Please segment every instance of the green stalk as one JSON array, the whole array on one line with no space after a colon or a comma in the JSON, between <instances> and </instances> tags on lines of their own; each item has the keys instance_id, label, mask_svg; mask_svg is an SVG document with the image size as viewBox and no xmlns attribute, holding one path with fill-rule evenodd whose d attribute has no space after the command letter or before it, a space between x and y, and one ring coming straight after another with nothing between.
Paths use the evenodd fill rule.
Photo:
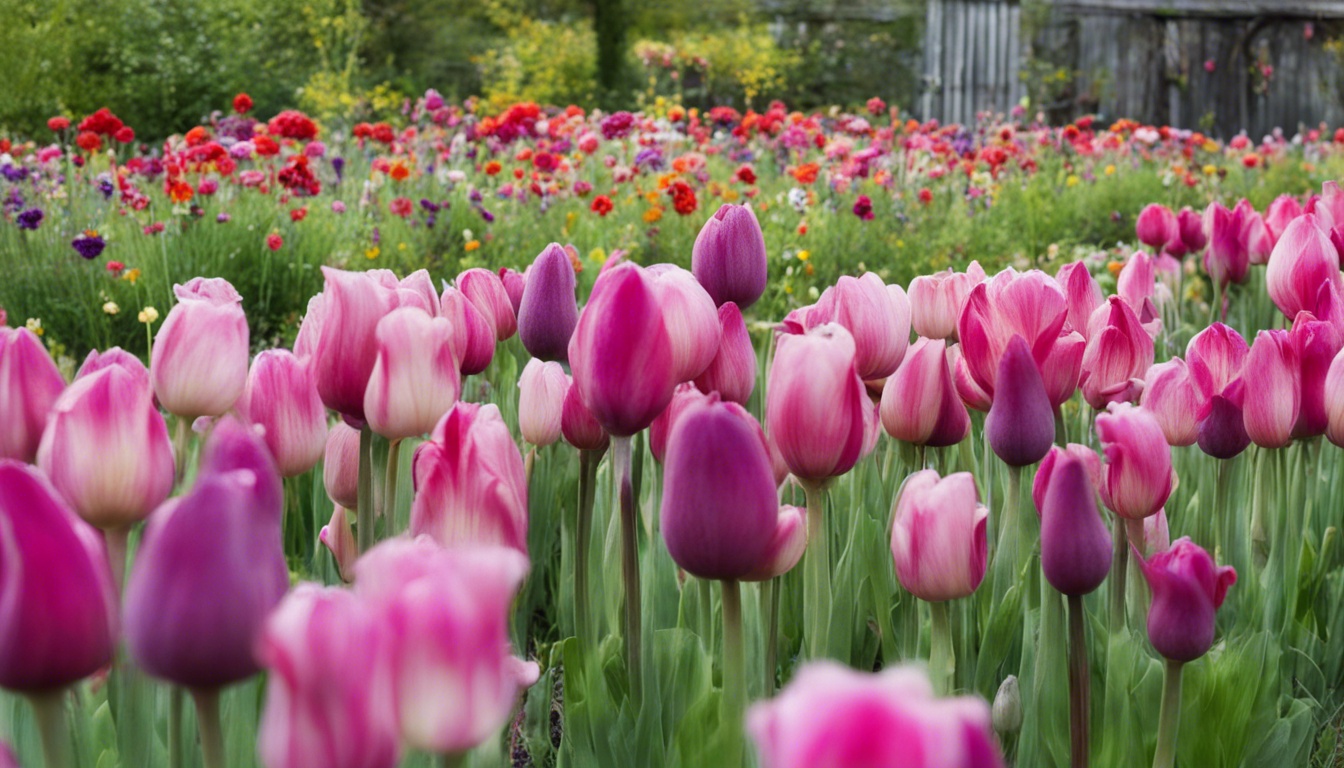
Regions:
<instances>
[{"instance_id":1,"label":"green stalk","mask_svg":"<svg viewBox=\"0 0 1344 768\"><path fill-rule=\"evenodd\" d=\"M641 645L641 604L640 575L638 555L638 527L640 520L633 491L631 472L631 437L612 437L614 470L619 479L619 501L622 537L622 566L625 589L625 635L627 666L631 700L637 703L642 700Z\"/></svg>"},{"instance_id":2,"label":"green stalk","mask_svg":"<svg viewBox=\"0 0 1344 768\"><path fill-rule=\"evenodd\" d=\"M531 485L531 480L535 464L536 455L538 450L537 446L532 446L525 455L525 478L527 487L530 489Z\"/></svg>"},{"instance_id":3,"label":"green stalk","mask_svg":"<svg viewBox=\"0 0 1344 768\"><path fill-rule=\"evenodd\" d=\"M175 422L173 443L175 456L175 486L180 485L185 477L188 453L190 434L188 421L183 417L177 417Z\"/></svg>"},{"instance_id":4,"label":"green stalk","mask_svg":"<svg viewBox=\"0 0 1344 768\"><path fill-rule=\"evenodd\" d=\"M397 485L399 470L399 453L402 439L394 439L389 442L389 450L385 475L383 512L386 519L386 531L394 530L393 524L397 494Z\"/></svg>"},{"instance_id":5,"label":"green stalk","mask_svg":"<svg viewBox=\"0 0 1344 768\"><path fill-rule=\"evenodd\" d=\"M1168 659L1166 661L1156 749L1154 759L1153 768L1173 768L1175 763L1177 734L1179 727L1181 696L1181 680L1182 662Z\"/></svg>"},{"instance_id":6,"label":"green stalk","mask_svg":"<svg viewBox=\"0 0 1344 768\"><path fill-rule=\"evenodd\" d=\"M930 671L935 691L940 696L950 695L954 689L955 659L947 602L929 602L931 618L930 631Z\"/></svg>"},{"instance_id":7,"label":"green stalk","mask_svg":"<svg viewBox=\"0 0 1344 768\"><path fill-rule=\"evenodd\" d=\"M777 670L778 634L778 617L781 591L778 576L771 579L761 582L760 603L765 639L765 661L764 692L766 699L774 696Z\"/></svg>"},{"instance_id":8,"label":"green stalk","mask_svg":"<svg viewBox=\"0 0 1344 768\"><path fill-rule=\"evenodd\" d=\"M1087 655L1084 608L1081 595L1068 595L1068 615L1070 644L1069 649L1070 724L1071 768L1087 768L1089 761L1090 696L1090 677Z\"/></svg>"},{"instance_id":9,"label":"green stalk","mask_svg":"<svg viewBox=\"0 0 1344 768\"><path fill-rule=\"evenodd\" d=\"M808 536L805 571L805 601L806 633L809 657L814 659L826 656L828 649L826 640L830 623L831 609L831 571L828 540L824 516L824 493L820 483L807 481L803 483L806 497L808 524Z\"/></svg>"},{"instance_id":10,"label":"green stalk","mask_svg":"<svg viewBox=\"0 0 1344 768\"><path fill-rule=\"evenodd\" d=\"M28 698L33 709L36 723L39 731L46 768L66 768L72 765L70 734L64 705L65 687L54 691L30 694Z\"/></svg>"},{"instance_id":11,"label":"green stalk","mask_svg":"<svg viewBox=\"0 0 1344 768\"><path fill-rule=\"evenodd\" d=\"M196 709L203 759L204 768L225 768L227 764L225 758L225 749L223 741L219 701L220 693L218 689L192 689L192 694Z\"/></svg>"},{"instance_id":12,"label":"green stalk","mask_svg":"<svg viewBox=\"0 0 1344 768\"><path fill-rule=\"evenodd\" d=\"M998 543L995 555L993 593L995 602L1001 600L1018 576L1021 566L1019 549L1023 546L1021 540L1020 505L1022 468L1018 467L1009 467L1009 487L1002 506L1002 513L999 520Z\"/></svg>"},{"instance_id":13,"label":"green stalk","mask_svg":"<svg viewBox=\"0 0 1344 768\"><path fill-rule=\"evenodd\" d=\"M575 569L575 593L574 597L576 634L585 650L592 648L590 609L590 597L588 583L588 550L591 537L592 517L595 496L596 474L601 455L600 451L580 450L579 503L574 545Z\"/></svg>"},{"instance_id":14,"label":"green stalk","mask_svg":"<svg viewBox=\"0 0 1344 768\"><path fill-rule=\"evenodd\" d=\"M119 601L124 586L129 537L131 529L131 525L125 525L104 530L108 558L115 592Z\"/></svg>"},{"instance_id":15,"label":"green stalk","mask_svg":"<svg viewBox=\"0 0 1344 768\"><path fill-rule=\"evenodd\" d=\"M183 748L181 735L184 704L184 690L178 686L171 686L169 696L168 745L168 754L169 768L182 768L184 761Z\"/></svg>"},{"instance_id":16,"label":"green stalk","mask_svg":"<svg viewBox=\"0 0 1344 768\"><path fill-rule=\"evenodd\" d=\"M1114 548L1109 579L1110 591L1110 630L1113 635L1126 626L1126 584L1129 553L1127 524L1125 519L1116 515L1113 520L1113 540Z\"/></svg>"},{"instance_id":17,"label":"green stalk","mask_svg":"<svg viewBox=\"0 0 1344 768\"><path fill-rule=\"evenodd\" d=\"M1265 496L1265 477L1266 471L1264 466L1267 450L1256 447L1254 486L1252 502L1252 511L1250 527L1250 537L1254 562L1257 572L1263 571L1269 555L1268 538L1264 523L1264 510L1267 500ZM1283 498L1278 494L1277 478L1275 478L1275 494L1273 498L1279 499ZM1271 455L1270 462L1276 464L1275 457Z\"/></svg>"},{"instance_id":18,"label":"green stalk","mask_svg":"<svg viewBox=\"0 0 1344 768\"><path fill-rule=\"evenodd\" d=\"M745 656L742 623L742 609L739 583L734 580L721 580L723 612L723 683L724 689L722 722L729 730L730 736L726 765L740 765L742 761L742 744L741 730L746 701Z\"/></svg>"},{"instance_id":19,"label":"green stalk","mask_svg":"<svg viewBox=\"0 0 1344 768\"><path fill-rule=\"evenodd\" d=\"M356 518L358 550L362 554L368 551L374 544L374 530L375 504L374 500L372 454L373 432L366 424L360 431L358 482Z\"/></svg>"},{"instance_id":20,"label":"green stalk","mask_svg":"<svg viewBox=\"0 0 1344 768\"><path fill-rule=\"evenodd\" d=\"M441 768L460 768L466 764L466 754L445 754L440 756L439 761Z\"/></svg>"}]
</instances>

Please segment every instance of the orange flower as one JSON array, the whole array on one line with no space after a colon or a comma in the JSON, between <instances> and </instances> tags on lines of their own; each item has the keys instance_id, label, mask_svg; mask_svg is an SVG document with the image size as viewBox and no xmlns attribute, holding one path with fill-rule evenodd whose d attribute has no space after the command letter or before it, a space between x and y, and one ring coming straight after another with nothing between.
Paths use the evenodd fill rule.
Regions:
<instances>
[{"instance_id":1,"label":"orange flower","mask_svg":"<svg viewBox=\"0 0 1344 768\"><path fill-rule=\"evenodd\" d=\"M392 179L399 182L405 180L410 174L408 169L402 162L398 162L392 166L389 174Z\"/></svg>"},{"instance_id":2,"label":"orange flower","mask_svg":"<svg viewBox=\"0 0 1344 768\"><path fill-rule=\"evenodd\" d=\"M179 204L187 202L192 199L194 192L190 184L178 180L169 183L169 195L172 201Z\"/></svg>"},{"instance_id":3,"label":"orange flower","mask_svg":"<svg viewBox=\"0 0 1344 768\"><path fill-rule=\"evenodd\" d=\"M502 170L502 166L498 161L492 160L487 162L484 169L486 174L490 176L497 175Z\"/></svg>"},{"instance_id":4,"label":"orange flower","mask_svg":"<svg viewBox=\"0 0 1344 768\"><path fill-rule=\"evenodd\" d=\"M657 206L646 209L643 215L643 219L645 222L650 224L658 222L663 217L663 208Z\"/></svg>"},{"instance_id":5,"label":"orange flower","mask_svg":"<svg viewBox=\"0 0 1344 768\"><path fill-rule=\"evenodd\" d=\"M795 180L802 184L811 184L816 181L820 169L818 164L810 162L789 169L789 173Z\"/></svg>"},{"instance_id":6,"label":"orange flower","mask_svg":"<svg viewBox=\"0 0 1344 768\"><path fill-rule=\"evenodd\" d=\"M479 248L481 244L478 240L473 239L465 243L464 250L468 252L471 252Z\"/></svg>"}]
</instances>

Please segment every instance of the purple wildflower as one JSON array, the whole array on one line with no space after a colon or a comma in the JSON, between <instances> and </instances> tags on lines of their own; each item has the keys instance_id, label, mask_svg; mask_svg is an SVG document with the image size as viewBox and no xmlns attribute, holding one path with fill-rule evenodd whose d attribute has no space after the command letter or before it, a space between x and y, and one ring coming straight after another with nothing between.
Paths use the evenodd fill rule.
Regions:
<instances>
[{"instance_id":1,"label":"purple wildflower","mask_svg":"<svg viewBox=\"0 0 1344 768\"><path fill-rule=\"evenodd\" d=\"M96 258L102 253L106 246L106 241L100 236L95 233L87 232L85 234L74 239L71 244L74 249L85 259L90 260Z\"/></svg>"},{"instance_id":2,"label":"purple wildflower","mask_svg":"<svg viewBox=\"0 0 1344 768\"><path fill-rule=\"evenodd\" d=\"M38 208L32 208L23 211L17 215L17 221L18 225L21 230L37 230L44 216L43 211Z\"/></svg>"}]
</instances>

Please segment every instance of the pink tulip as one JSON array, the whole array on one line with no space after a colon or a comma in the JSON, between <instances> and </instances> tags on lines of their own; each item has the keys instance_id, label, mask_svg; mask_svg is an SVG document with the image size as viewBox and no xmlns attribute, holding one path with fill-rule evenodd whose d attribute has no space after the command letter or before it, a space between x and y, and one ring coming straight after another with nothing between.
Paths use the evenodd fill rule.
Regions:
<instances>
[{"instance_id":1,"label":"pink tulip","mask_svg":"<svg viewBox=\"0 0 1344 768\"><path fill-rule=\"evenodd\" d=\"M1115 403L1096 417L1096 430L1103 447L1105 459L1104 475L1100 490L1107 507L1121 517L1136 521L1156 514L1166 502L1174 486L1171 451L1156 417L1145 410L1126 403Z\"/></svg>"},{"instance_id":2,"label":"pink tulip","mask_svg":"<svg viewBox=\"0 0 1344 768\"><path fill-rule=\"evenodd\" d=\"M907 478L896 501L891 547L898 579L904 588L922 600L939 602L970 596L983 580L987 562L986 508L979 502L974 481L970 473L960 472L941 479L935 470L921 470Z\"/></svg>"},{"instance_id":3,"label":"pink tulip","mask_svg":"<svg viewBox=\"0 0 1344 768\"><path fill-rule=\"evenodd\" d=\"M1327 181L1322 186L1322 193L1318 196L1314 196L1304 212L1316 215L1319 220L1319 225L1325 232L1344 224L1344 192L1336 181Z\"/></svg>"},{"instance_id":4,"label":"pink tulip","mask_svg":"<svg viewBox=\"0 0 1344 768\"><path fill-rule=\"evenodd\" d=\"M521 434L525 441L537 447L544 447L554 443L561 438L562 415L565 396L569 388L569 380L562 366L556 362L543 362L534 358L527 363L519 379L518 421Z\"/></svg>"},{"instance_id":5,"label":"pink tulip","mask_svg":"<svg viewBox=\"0 0 1344 768\"><path fill-rule=\"evenodd\" d=\"M336 504L330 522L319 531L319 541L331 554L337 566L339 577L348 584L353 580L353 565L359 553L346 508Z\"/></svg>"},{"instance_id":6,"label":"pink tulip","mask_svg":"<svg viewBox=\"0 0 1344 768\"><path fill-rule=\"evenodd\" d=\"M257 736L258 753L266 768L393 768L398 764L400 747L390 685L387 629L379 623L373 608L348 590L304 583L291 592L267 619L258 644L257 658L268 671L267 697Z\"/></svg>"},{"instance_id":7,"label":"pink tulip","mask_svg":"<svg viewBox=\"0 0 1344 768\"><path fill-rule=\"evenodd\" d=\"M323 267L323 273L326 280L316 342L312 350L311 370L316 380L319 394L326 406L344 415L360 421L364 420L365 393L377 359L378 349L376 334L377 323L395 306L395 294L368 275Z\"/></svg>"},{"instance_id":8,"label":"pink tulip","mask_svg":"<svg viewBox=\"0 0 1344 768\"><path fill-rule=\"evenodd\" d=\"M911 323L917 335L927 338L940 339L955 338L957 333L957 322L971 290L987 278L977 261L973 261L962 274L949 269L930 275L924 275L914 278L909 285L909 300L911 308Z\"/></svg>"},{"instance_id":9,"label":"pink tulip","mask_svg":"<svg viewBox=\"0 0 1344 768\"><path fill-rule=\"evenodd\" d=\"M293 347L294 355L311 367L320 339L326 311L326 293L319 293L309 298Z\"/></svg>"},{"instance_id":10,"label":"pink tulip","mask_svg":"<svg viewBox=\"0 0 1344 768\"><path fill-rule=\"evenodd\" d=\"M1231 458L1245 449L1251 443L1243 425L1241 372L1249 352L1249 346L1236 331L1220 323L1215 323L1192 338L1187 347L1186 358L1191 380L1195 387L1199 404L1196 416L1199 423L1198 443L1204 452L1217 458Z\"/></svg>"},{"instance_id":11,"label":"pink tulip","mask_svg":"<svg viewBox=\"0 0 1344 768\"><path fill-rule=\"evenodd\" d=\"M1250 262L1249 248L1244 238L1245 229L1239 216L1218 202L1212 202L1205 211L1203 219L1208 248L1204 256L1204 266L1211 278L1225 286L1230 283L1240 283L1245 280Z\"/></svg>"},{"instance_id":12,"label":"pink tulip","mask_svg":"<svg viewBox=\"0 0 1344 768\"><path fill-rule=\"evenodd\" d=\"M360 432L344 423L338 421L330 427L325 445L323 475L324 485L328 496L335 504L350 509L356 509L358 502L358 476L360 445Z\"/></svg>"},{"instance_id":13,"label":"pink tulip","mask_svg":"<svg viewBox=\"0 0 1344 768\"><path fill-rule=\"evenodd\" d=\"M918 445L944 447L960 443L970 433L970 420L964 405L957 394L946 350L946 341L919 338L910 349L899 369L886 381L881 400L881 422L887 433L896 439Z\"/></svg>"},{"instance_id":14,"label":"pink tulip","mask_svg":"<svg viewBox=\"0 0 1344 768\"><path fill-rule=\"evenodd\" d=\"M1054 409L1058 409L1073 396L1079 385L1084 357L1086 353L1087 342L1082 334L1078 332L1062 330L1051 351L1039 368L1049 401Z\"/></svg>"},{"instance_id":15,"label":"pink tulip","mask_svg":"<svg viewBox=\"0 0 1344 768\"><path fill-rule=\"evenodd\" d=\"M1111 536L1097 508L1095 491L1085 462L1064 450L1053 467L1039 508L1041 517L1041 568L1046 580L1058 591L1069 596L1081 596L1091 593L1106 579L1112 560L1112 541Z\"/></svg>"},{"instance_id":16,"label":"pink tulip","mask_svg":"<svg viewBox=\"0 0 1344 768\"><path fill-rule=\"evenodd\" d=\"M432 279L426 269L419 269L398 282L395 289L397 307L413 307L418 308L431 315L438 315L440 308L440 299Z\"/></svg>"},{"instance_id":17,"label":"pink tulip","mask_svg":"<svg viewBox=\"0 0 1344 768\"><path fill-rule=\"evenodd\" d=\"M1154 346L1152 340L1129 305L1118 296L1111 296L1107 305L1098 308L1092 319L1079 382L1085 400L1094 408L1100 410L1112 402L1136 402L1143 389L1143 377L1154 362Z\"/></svg>"},{"instance_id":18,"label":"pink tulip","mask_svg":"<svg viewBox=\"0 0 1344 768\"><path fill-rule=\"evenodd\" d=\"M37 468L9 459L0 459L0 588L0 687L23 692L39 693L56 691L88 676L111 663L116 644L117 626L116 600L102 537L74 514Z\"/></svg>"},{"instance_id":19,"label":"pink tulip","mask_svg":"<svg viewBox=\"0 0 1344 768\"><path fill-rule=\"evenodd\" d=\"M121 366L112 366L73 383L55 402L39 448L36 462L85 521L104 529L121 528L143 519L170 494L174 480L174 456L164 419L152 405L152 396L144 381Z\"/></svg>"},{"instance_id":20,"label":"pink tulip","mask_svg":"<svg viewBox=\"0 0 1344 768\"><path fill-rule=\"evenodd\" d=\"M624 262L605 271L598 279L570 342L569 354L574 384L584 405L609 434L619 437L628 437L646 428L668 404L682 373L689 367L688 358L677 359L677 350L667 326L652 275L633 263Z\"/></svg>"},{"instance_id":21,"label":"pink tulip","mask_svg":"<svg viewBox=\"0 0 1344 768\"><path fill-rule=\"evenodd\" d=\"M1129 259L1117 277L1117 294L1133 311L1150 338L1156 339L1162 327L1161 315L1153 301L1157 285L1156 279L1157 261L1144 252L1135 252Z\"/></svg>"},{"instance_id":22,"label":"pink tulip","mask_svg":"<svg viewBox=\"0 0 1344 768\"><path fill-rule=\"evenodd\" d=\"M1318 320L1310 313L1302 312L1295 318L1289 338L1300 367L1300 404L1299 415L1292 434L1293 438L1312 437L1325 433L1328 423L1328 416L1325 400L1325 383L1331 363L1344 345L1344 336L1331 323Z\"/></svg>"},{"instance_id":23,"label":"pink tulip","mask_svg":"<svg viewBox=\"0 0 1344 768\"><path fill-rule=\"evenodd\" d=\"M516 318L521 308L521 303L526 287L526 276L511 268L501 267L497 273L509 297L512 308Z\"/></svg>"},{"instance_id":24,"label":"pink tulip","mask_svg":"<svg viewBox=\"0 0 1344 768\"><path fill-rule=\"evenodd\" d=\"M563 401L561 423L562 435L569 444L580 450L588 450L605 451L611 439L607 433L583 404L578 391L571 379Z\"/></svg>"},{"instance_id":25,"label":"pink tulip","mask_svg":"<svg viewBox=\"0 0 1344 768\"><path fill-rule=\"evenodd\" d=\"M1266 264L1275 243L1261 216L1253 207L1248 200L1243 198L1237 204L1235 212L1241 223L1242 229L1242 240L1247 251L1249 263L1260 265Z\"/></svg>"},{"instance_id":26,"label":"pink tulip","mask_svg":"<svg viewBox=\"0 0 1344 768\"><path fill-rule=\"evenodd\" d=\"M1067 302L1067 327L1071 330L1076 331L1086 337L1091 316L1104 301L1101 289L1082 260L1061 266L1055 279L1064 291Z\"/></svg>"},{"instance_id":27,"label":"pink tulip","mask_svg":"<svg viewBox=\"0 0 1344 768\"><path fill-rule=\"evenodd\" d=\"M21 768L17 758L10 746L2 741L0 741L0 768Z\"/></svg>"},{"instance_id":28,"label":"pink tulip","mask_svg":"<svg viewBox=\"0 0 1344 768\"><path fill-rule=\"evenodd\" d=\"M487 315L462 293L454 288L444 288L440 305L440 315L448 320L458 339L453 343L460 357L460 372L464 375L472 375L480 373L488 367L494 356L496 345L494 327Z\"/></svg>"},{"instance_id":29,"label":"pink tulip","mask_svg":"<svg viewBox=\"0 0 1344 768\"><path fill-rule=\"evenodd\" d=\"M376 624L386 633L393 705L401 736L410 748L458 756L490 738L504 726L514 709L520 691L538 680L538 666L509 654L509 618L514 598L529 566L526 556L512 549L486 546L445 550L423 537L415 540L400 538L381 543L356 563L356 595L371 604Z\"/></svg>"},{"instance_id":30,"label":"pink tulip","mask_svg":"<svg viewBox=\"0 0 1344 768\"><path fill-rule=\"evenodd\" d=\"M521 341L529 353L542 360L566 360L568 344L578 320L578 311L575 295L576 278L573 265L564 249L558 243L551 243L536 258L528 272L527 280L518 310L518 330Z\"/></svg>"},{"instance_id":31,"label":"pink tulip","mask_svg":"<svg viewBox=\"0 0 1344 768\"><path fill-rule=\"evenodd\" d=\"M809 321L813 326L828 322L838 323L849 331L856 345L856 366L861 379L866 381L887 378L898 367L909 345L910 321L910 304L904 292L898 285L886 286L875 273L865 273L861 278L842 276L834 287L826 289Z\"/></svg>"},{"instance_id":32,"label":"pink tulip","mask_svg":"<svg viewBox=\"0 0 1344 768\"><path fill-rule=\"evenodd\" d=\"M118 347L114 347L103 351L91 350L76 373L75 378L80 379L91 375L105 368L114 366L123 368L134 375L148 389L152 389L149 370L138 357Z\"/></svg>"},{"instance_id":33,"label":"pink tulip","mask_svg":"<svg viewBox=\"0 0 1344 768\"><path fill-rule=\"evenodd\" d=\"M1037 270L1021 273L1008 269L972 290L958 323L962 352L970 375L987 394L994 397L998 365L1013 335L1022 336L1038 369L1043 369L1063 336L1061 332L1068 319L1068 305L1065 295L1053 278Z\"/></svg>"},{"instance_id":34,"label":"pink tulip","mask_svg":"<svg viewBox=\"0 0 1344 768\"><path fill-rule=\"evenodd\" d=\"M517 329L517 321L511 300L501 279L495 272L482 268L471 268L459 274L455 282L456 288L466 296L477 308L491 325L497 341L503 341L513 336Z\"/></svg>"},{"instance_id":35,"label":"pink tulip","mask_svg":"<svg viewBox=\"0 0 1344 768\"><path fill-rule=\"evenodd\" d=\"M692 270L696 279L706 290L717 306L732 301L745 310L758 300L766 288L768 265L768 256L761 228L751 207L747 205L723 204L704 225L694 243L692 257Z\"/></svg>"},{"instance_id":36,"label":"pink tulip","mask_svg":"<svg viewBox=\"0 0 1344 768\"><path fill-rule=\"evenodd\" d=\"M1041 462L1034 477L1032 488L1032 498L1038 517L1042 514L1047 490L1051 484L1055 469L1062 463L1066 456L1082 463L1094 492L1101 487L1103 477L1101 460L1097 453L1085 445L1074 443L1070 443L1063 447L1053 446Z\"/></svg>"},{"instance_id":37,"label":"pink tulip","mask_svg":"<svg viewBox=\"0 0 1344 768\"><path fill-rule=\"evenodd\" d=\"M414 534L427 534L445 547L483 544L509 546L526 555L528 522L527 485L522 457L496 406L458 402L435 427L430 440L416 448L413 465L415 494L411 509L410 531Z\"/></svg>"},{"instance_id":38,"label":"pink tulip","mask_svg":"<svg viewBox=\"0 0 1344 768\"><path fill-rule=\"evenodd\" d=\"M1344 278L1340 271L1340 257L1329 237L1318 230L1316 217L1308 213L1290 223L1272 252L1265 277L1267 292L1286 317L1293 318L1301 311L1317 313L1319 300L1324 284L1331 283L1338 289L1344 289Z\"/></svg>"},{"instance_id":39,"label":"pink tulip","mask_svg":"<svg viewBox=\"0 0 1344 768\"><path fill-rule=\"evenodd\" d=\"M717 353L708 367L695 380L696 387L704 392L716 392L725 400L746 405L754 388L757 374L757 357L740 311L734 302L726 302L717 309L721 335Z\"/></svg>"},{"instance_id":40,"label":"pink tulip","mask_svg":"<svg viewBox=\"0 0 1344 768\"><path fill-rule=\"evenodd\" d=\"M1138 558L1143 573L1152 591L1152 602L1147 621L1149 638L1155 650L1165 658L1180 662L1192 661L1205 654L1212 645L1216 631L1215 616L1217 608L1221 606L1229 587L1236 583L1236 571L1230 566L1217 567L1209 553L1186 537L1174 542L1170 548L1147 559Z\"/></svg>"},{"instance_id":41,"label":"pink tulip","mask_svg":"<svg viewBox=\"0 0 1344 768\"><path fill-rule=\"evenodd\" d=\"M1301 405L1301 367L1287 330L1259 331L1246 359L1241 393L1244 424L1247 434L1255 444L1268 448L1284 447L1291 442L1293 429L1299 416Z\"/></svg>"},{"instance_id":42,"label":"pink tulip","mask_svg":"<svg viewBox=\"0 0 1344 768\"><path fill-rule=\"evenodd\" d=\"M0 326L0 419L5 425L0 431L0 457L31 463L35 459L48 415L65 387L65 382L54 362L35 335L26 328L12 329Z\"/></svg>"},{"instance_id":43,"label":"pink tulip","mask_svg":"<svg viewBox=\"0 0 1344 768\"><path fill-rule=\"evenodd\" d=\"M992 401L988 394L977 384L971 376L961 352L961 344L952 344L947 350L949 365L952 370L954 385L961 400L969 408L986 413L991 406ZM1081 353L1079 359L1081 363Z\"/></svg>"},{"instance_id":44,"label":"pink tulip","mask_svg":"<svg viewBox=\"0 0 1344 768\"><path fill-rule=\"evenodd\" d=\"M189 419L204 416L219 416L231 409L241 395L246 383L249 358L249 333L239 294L222 278L196 278L173 288L178 300L156 334L151 356L150 373L159 402L171 413Z\"/></svg>"},{"instance_id":45,"label":"pink tulip","mask_svg":"<svg viewBox=\"0 0 1344 768\"><path fill-rule=\"evenodd\" d=\"M1136 233L1139 241L1156 251L1161 251L1171 242L1180 240L1180 230L1176 215L1166 206L1155 203L1151 203L1143 208L1136 221Z\"/></svg>"},{"instance_id":46,"label":"pink tulip","mask_svg":"<svg viewBox=\"0 0 1344 768\"><path fill-rule=\"evenodd\" d=\"M1142 524L1143 530L1141 553L1144 557L1150 557L1154 554L1166 551L1171 545L1168 521L1164 510L1160 510L1157 514L1144 519ZM1130 541L1138 541L1138 537L1133 537Z\"/></svg>"},{"instance_id":47,"label":"pink tulip","mask_svg":"<svg viewBox=\"0 0 1344 768\"><path fill-rule=\"evenodd\" d=\"M1275 244L1281 239L1289 224L1303 214L1302 207L1295 196L1285 194L1277 197L1270 205L1264 217L1264 223L1269 232L1271 238Z\"/></svg>"},{"instance_id":48,"label":"pink tulip","mask_svg":"<svg viewBox=\"0 0 1344 768\"><path fill-rule=\"evenodd\" d=\"M461 388L459 368L460 352L451 322L445 318L432 316L419 309L407 307L394 310L379 322L376 333L378 348L376 362L366 390L364 410L370 429L389 439L401 439L428 433L459 397Z\"/></svg>"},{"instance_id":49,"label":"pink tulip","mask_svg":"<svg viewBox=\"0 0 1344 768\"><path fill-rule=\"evenodd\" d=\"M327 437L327 414L307 366L287 350L278 349L261 352L253 361L245 390L237 405L240 416L264 429L264 439L283 477L293 477L309 471L323 458Z\"/></svg>"},{"instance_id":50,"label":"pink tulip","mask_svg":"<svg viewBox=\"0 0 1344 768\"><path fill-rule=\"evenodd\" d=\"M860 458L864 446L866 422L865 410L871 407L855 366L855 346L852 336L840 325L826 324L801 335L787 334L779 336L767 386L766 420L769 432L793 474L804 480L818 482L848 472Z\"/></svg>"},{"instance_id":51,"label":"pink tulip","mask_svg":"<svg viewBox=\"0 0 1344 768\"><path fill-rule=\"evenodd\" d=\"M1327 418L1326 435L1329 440L1336 445L1344 447L1344 349L1334 357L1329 367L1323 389L1323 403Z\"/></svg>"},{"instance_id":52,"label":"pink tulip","mask_svg":"<svg viewBox=\"0 0 1344 768\"><path fill-rule=\"evenodd\" d=\"M656 462L662 463L665 457L667 444L676 420L694 403L703 403L709 401L710 395L701 391L691 382L678 385L670 403L649 427L649 448Z\"/></svg>"},{"instance_id":53,"label":"pink tulip","mask_svg":"<svg viewBox=\"0 0 1344 768\"><path fill-rule=\"evenodd\" d=\"M1041 460L1049 450L1055 435L1054 414L1041 376L1022 337L1014 335L1004 352L997 372L998 390L985 421L986 436L994 453L1008 465L1016 467L1027 466Z\"/></svg>"},{"instance_id":54,"label":"pink tulip","mask_svg":"<svg viewBox=\"0 0 1344 768\"><path fill-rule=\"evenodd\" d=\"M664 322L672 347L672 358L677 382L691 381L703 373L713 361L717 353L722 335L715 303L690 272L670 264L657 264L644 271L652 279L651 284L657 303L661 308Z\"/></svg>"},{"instance_id":55,"label":"pink tulip","mask_svg":"<svg viewBox=\"0 0 1344 768\"><path fill-rule=\"evenodd\" d=\"M925 670L912 666L893 666L877 673L862 673L831 661L814 661L804 665L777 698L752 705L745 725L759 752L763 768L863 768L885 766L908 768L1001 768L1004 764L992 732L989 706L977 697L936 698Z\"/></svg>"},{"instance_id":56,"label":"pink tulip","mask_svg":"<svg viewBox=\"0 0 1344 768\"><path fill-rule=\"evenodd\" d=\"M1197 253L1205 248L1207 240L1203 224L1203 218L1201 214L1187 206L1178 213L1178 221L1181 239L1186 253Z\"/></svg>"},{"instance_id":57,"label":"pink tulip","mask_svg":"<svg viewBox=\"0 0 1344 768\"><path fill-rule=\"evenodd\" d=\"M805 508L785 505L780 507L775 522L774 532L762 558L757 564L753 571L742 577L743 581L764 581L781 576L793 569L800 561L806 549L808 534Z\"/></svg>"},{"instance_id":58,"label":"pink tulip","mask_svg":"<svg viewBox=\"0 0 1344 768\"><path fill-rule=\"evenodd\" d=\"M1198 421L1199 397L1185 361L1176 356L1169 361L1151 366L1147 371L1140 403L1143 409L1151 413L1157 420L1169 445L1174 446L1186 446L1195 444L1198 434Z\"/></svg>"}]
</instances>

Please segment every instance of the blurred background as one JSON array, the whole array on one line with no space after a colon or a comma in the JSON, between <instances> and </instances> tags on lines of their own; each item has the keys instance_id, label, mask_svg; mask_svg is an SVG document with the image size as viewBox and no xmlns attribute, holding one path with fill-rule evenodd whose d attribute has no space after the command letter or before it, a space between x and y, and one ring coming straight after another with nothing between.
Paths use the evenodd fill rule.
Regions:
<instances>
[{"instance_id":1,"label":"blurred background","mask_svg":"<svg viewBox=\"0 0 1344 768\"><path fill-rule=\"evenodd\" d=\"M34 136L53 113L84 114L108 105L146 138L162 137L195 124L238 92L248 92L265 115L294 106L322 119L354 120L387 115L431 87L453 101L476 96L497 107L521 100L546 104L638 108L660 97L690 106L764 107L775 98L799 108L858 105L875 95L917 117L968 123L982 110L1006 112L1016 107L1060 123L1084 113L1196 128L1222 137L1246 129L1255 134L1343 119L1344 3L1333 0L1022 0L714 0L0 0L4 23L0 25L0 129Z\"/></svg>"}]
</instances>

